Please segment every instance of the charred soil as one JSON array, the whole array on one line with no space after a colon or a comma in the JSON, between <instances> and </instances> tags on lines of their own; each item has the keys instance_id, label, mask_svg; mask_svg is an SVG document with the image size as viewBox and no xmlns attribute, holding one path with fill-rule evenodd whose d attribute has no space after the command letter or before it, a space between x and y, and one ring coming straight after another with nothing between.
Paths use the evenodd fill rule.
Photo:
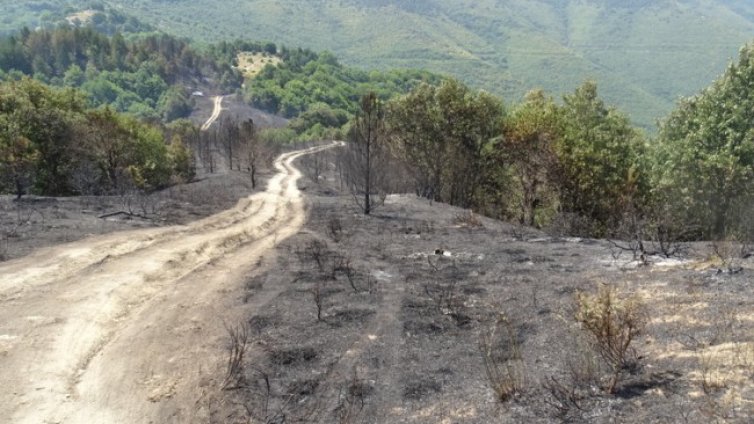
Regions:
<instances>
[{"instance_id":1,"label":"charred soil","mask_svg":"<svg viewBox=\"0 0 754 424\"><path fill-rule=\"evenodd\" d=\"M329 153L318 160L296 162L308 178L298 181L305 198L307 221L280 216L273 231L251 219L251 231L263 231L265 243L236 246L231 238L223 238L199 271L173 281L144 274L145 291L136 293L117 287L118 307L112 324L93 322L106 343L83 346L95 352L61 387L48 388L36 374L40 391L24 396L5 393L28 410L49 391L62 397L72 387L71 397L47 404L74 417L108 419L94 402L77 415L70 411L91 396L116 411L147 411L162 422L463 423L548 422L748 422L754 411L754 290L750 282L754 264L737 246L698 244L686 246L684 257L648 259L640 265L608 241L550 236L542 232L479 217L470 212L404 195L390 196L371 216L362 215L352 196L343 193ZM122 207L119 199L28 199L18 203L3 198L5 227L20 235L6 240L15 258L39 247L100 232L189 221L231 206L244 187L245 175L224 174L162 194L160 219L103 220L96 217ZM642 331L631 340L630 358L617 369L620 377L611 394L605 389L611 374L593 336L577 321L579 293L594 294L607 287L642 304ZM12 323L35 326L30 335L78 323L65 315L66 305L56 312L40 301L38 311L26 309L0 330L0 362L27 364L14 350L29 334L12 332ZM97 275L121 264L135 267L128 255L106 257L90 266L91 290L100 290L102 299L114 299ZM26 292L45 300L55 285L24 286L2 298L8 308L21 307ZM177 274L193 256L173 255L160 267L162 273ZM100 374L130 383L115 391L101 385ZM145 366L134 346L147 346L154 354L150 366ZM204 225L215 232L232 224L220 216ZM214 367L191 370L197 358L215 358ZM91 297L83 289L62 297L76 303ZM58 346L57 337L51 337L41 348ZM287 213L283 203L274 214Z\"/></svg>"},{"instance_id":2,"label":"charred soil","mask_svg":"<svg viewBox=\"0 0 754 424\"><path fill-rule=\"evenodd\" d=\"M220 390L213 396L211 422L279 422L283 421L360 423L625 422L746 422L754 411L754 351L752 261L741 259L735 268L722 268L706 243L689 246L684 258L648 258L648 264L637 264L607 241L552 237L538 231L475 216L468 211L431 203L409 195L390 196L370 217L361 214L352 197L342 193L332 168L300 183L308 199L308 220L303 230L276 247L276 258L267 272L250 278L237 301L250 303L242 325L247 336L241 367L228 374L233 390ZM639 302L644 330L632 341L628 359L617 371L621 376L612 394L605 389L610 371L591 336L576 319L578 293L598 293L600 285ZM503 397L496 389L500 383L510 390ZM267 298L272 287L280 294ZM254 301L264 297L264 307Z\"/></svg>"}]
</instances>

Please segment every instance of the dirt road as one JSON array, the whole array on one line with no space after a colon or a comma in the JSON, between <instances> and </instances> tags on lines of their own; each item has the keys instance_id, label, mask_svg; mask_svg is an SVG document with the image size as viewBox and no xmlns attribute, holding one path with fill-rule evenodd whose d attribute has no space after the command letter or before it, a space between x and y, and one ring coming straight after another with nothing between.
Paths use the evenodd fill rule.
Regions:
<instances>
[{"instance_id":1,"label":"dirt road","mask_svg":"<svg viewBox=\"0 0 754 424\"><path fill-rule=\"evenodd\" d=\"M208 130L211 126L219 117L222 111L222 103L224 96L216 96L213 98L214 106L212 114L208 120L201 126L201 130L204 131Z\"/></svg>"},{"instance_id":2,"label":"dirt road","mask_svg":"<svg viewBox=\"0 0 754 424\"><path fill-rule=\"evenodd\" d=\"M304 205L296 183L301 174L290 164L298 156L329 148L336 144L281 155L275 164L278 173L270 180L267 190L240 201L235 208L189 225L118 233L41 250L29 256L0 265L0 423L135 423L192 421L202 387L208 387L224 361L223 342L225 338L224 322L232 323L238 318L232 305L237 304L235 289L264 264L264 253L284 238L296 233L305 222Z\"/></svg>"}]
</instances>

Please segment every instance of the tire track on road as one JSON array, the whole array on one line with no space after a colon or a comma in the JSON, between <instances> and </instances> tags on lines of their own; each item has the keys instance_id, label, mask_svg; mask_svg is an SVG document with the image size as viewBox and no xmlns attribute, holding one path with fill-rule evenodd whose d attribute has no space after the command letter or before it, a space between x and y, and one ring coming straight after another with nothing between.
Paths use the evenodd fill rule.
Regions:
<instances>
[{"instance_id":1,"label":"tire track on road","mask_svg":"<svg viewBox=\"0 0 754 424\"><path fill-rule=\"evenodd\" d=\"M10 341L0 346L0 378L5 384L0 396L0 422L29 423L53 422L72 423L169 422L170 418L160 415L168 409L173 416L183 416L192 407L199 381L208 370L214 370L219 357L217 337L224 336L221 322L235 318L227 298L254 269L255 259L301 228L305 220L303 201L296 184L301 174L292 164L297 157L338 146L334 143L282 155L274 164L278 172L270 181L266 190L242 201L232 210L183 227L119 233L97 239L91 248L87 240L57 247L58 257L48 258L50 268L64 269L68 250L96 249L96 254L85 255L88 266L69 268L68 272L46 274L44 285L30 280L24 267L35 267L34 255L0 266L4 291L15 294L0 300L0 339ZM91 263L96 258L107 258L99 263Z\"/></svg>"}]
</instances>

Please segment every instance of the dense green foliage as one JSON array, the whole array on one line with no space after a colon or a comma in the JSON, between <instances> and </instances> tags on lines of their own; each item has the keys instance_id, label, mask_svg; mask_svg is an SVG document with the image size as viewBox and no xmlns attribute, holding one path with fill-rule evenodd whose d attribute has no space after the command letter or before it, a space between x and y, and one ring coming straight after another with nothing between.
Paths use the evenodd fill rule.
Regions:
<instances>
[{"instance_id":1,"label":"dense green foliage","mask_svg":"<svg viewBox=\"0 0 754 424\"><path fill-rule=\"evenodd\" d=\"M562 172L559 189L561 205L560 210L587 217L603 227L599 231L604 231L606 226L614 226L625 208L628 195L634 197L630 201L639 203L646 192L646 174L642 166L644 155L644 141L641 136L631 125L626 115L613 108L608 108L598 96L595 83L587 82L577 89L573 94L564 96L564 104L562 108L563 133L556 150Z\"/></svg>"},{"instance_id":2,"label":"dense green foliage","mask_svg":"<svg viewBox=\"0 0 754 424\"><path fill-rule=\"evenodd\" d=\"M598 96L595 82L585 82L559 104L540 90L531 91L522 103L511 105L505 115L494 99L482 101L479 108L470 107L484 97L484 93L475 94L457 82L449 80L438 87L423 85L389 104L387 117L397 153L412 172L418 195L478 210L486 214L537 226L556 226L569 233L630 238L643 253L642 240L656 240L663 252L674 239L729 239L750 240L754 235L754 221L749 213L754 205L754 45L742 48L738 61L731 63L724 74L699 95L681 100L677 108L662 122L659 136L651 142L631 125L626 115L608 105ZM458 185L473 196L455 196L452 185Z\"/></svg>"},{"instance_id":3,"label":"dense green foliage","mask_svg":"<svg viewBox=\"0 0 754 424\"><path fill-rule=\"evenodd\" d=\"M490 178L486 185L491 186L493 195L488 197L485 209L496 208L499 216L517 220L523 224L531 226L541 225L552 219L552 213L559 201L556 185L562 174L556 153L556 147L562 144L563 132L563 119L561 111L552 98L547 96L542 90L536 90L527 94L521 104L514 106L502 125L502 136L493 142L488 153L487 166L497 171L489 172Z\"/></svg>"},{"instance_id":4,"label":"dense green foliage","mask_svg":"<svg viewBox=\"0 0 754 424\"><path fill-rule=\"evenodd\" d=\"M399 154L413 172L418 194L432 199L478 210L493 216L516 219L528 225L547 225L558 215L579 217L588 223L585 231L594 234L604 234L622 218L626 201L643 206L647 192L646 171L641 165L644 155L644 141L623 114L604 105L597 95L596 84L586 82L572 94L565 96L561 107L539 90L530 93L522 104L514 106L509 114L503 114L503 106L499 100L484 92L475 93L455 80L449 80L437 87L423 85L390 104L388 119Z\"/></svg>"},{"instance_id":5,"label":"dense green foliage","mask_svg":"<svg viewBox=\"0 0 754 424\"><path fill-rule=\"evenodd\" d=\"M428 72L404 70L396 70L385 72L368 72L341 65L332 54L326 52L318 54L307 50L281 48L280 55L283 60L283 64L276 66L266 66L261 73L247 84L247 97L253 105L273 113L277 113L288 118L295 118L290 127L305 139L326 137L331 129L340 129L358 112L361 96L367 92L374 92L380 99L385 100L407 91L422 82L439 82L439 77Z\"/></svg>"},{"instance_id":6,"label":"dense green foliage","mask_svg":"<svg viewBox=\"0 0 754 424\"><path fill-rule=\"evenodd\" d=\"M228 60L221 60L215 55L198 50L186 42L164 34L148 34L126 38L118 34L106 36L90 28L77 28L62 26L54 30L24 31L0 40L0 78L13 79L20 73L53 85L79 88L88 95L94 106L109 105L119 112L127 112L137 117L168 121L187 116L194 108L187 87L206 86L205 79L212 79L215 85L225 90L232 90L241 86L241 77Z\"/></svg>"},{"instance_id":7,"label":"dense green foliage","mask_svg":"<svg viewBox=\"0 0 754 424\"><path fill-rule=\"evenodd\" d=\"M188 179L192 177L191 157L178 138L169 146L165 143L162 131L158 128L141 123L133 118L120 115L109 108L88 110L83 94L73 89L54 89L25 77L19 81L0 83L0 192L13 192L20 196L30 190L34 193L48 195L89 194L121 192L132 189L150 190L165 186L174 178Z\"/></svg>"},{"instance_id":8,"label":"dense green foliage","mask_svg":"<svg viewBox=\"0 0 754 424\"><path fill-rule=\"evenodd\" d=\"M416 180L416 192L424 197L466 207L478 206L483 172L480 168L487 144L498 135L504 108L499 100L484 92L475 92L456 80L448 80L437 86L423 84L407 95L393 101L389 106L388 121L396 143L396 149L410 165Z\"/></svg>"},{"instance_id":9,"label":"dense green foliage","mask_svg":"<svg viewBox=\"0 0 754 424\"><path fill-rule=\"evenodd\" d=\"M750 236L754 228L750 210L754 204L754 47L750 45L742 48L738 61L729 65L725 73L709 87L696 96L682 100L677 108L662 124L655 173L654 189L658 198L663 202L677 205L672 218L697 226L700 234L705 237L724 237L742 235Z\"/></svg>"},{"instance_id":10,"label":"dense green foliage","mask_svg":"<svg viewBox=\"0 0 754 424\"><path fill-rule=\"evenodd\" d=\"M677 97L690 94L702 89L754 31L754 6L744 0L623 1L611 0L546 0L524 1L472 0L324 0L314 1L282 0L273 2L260 0L107 0L108 4L170 33L211 42L238 38L271 39L287 45L332 51L347 64L373 69L414 68L452 75L477 88L482 88L511 100L518 100L533 87L540 87L558 97L571 91L587 78L597 81L607 102L617 105L643 127L654 127L656 118L670 112ZM40 3L36 0L21 0L19 4ZM47 0L46 3L58 4L65 0Z\"/></svg>"}]
</instances>

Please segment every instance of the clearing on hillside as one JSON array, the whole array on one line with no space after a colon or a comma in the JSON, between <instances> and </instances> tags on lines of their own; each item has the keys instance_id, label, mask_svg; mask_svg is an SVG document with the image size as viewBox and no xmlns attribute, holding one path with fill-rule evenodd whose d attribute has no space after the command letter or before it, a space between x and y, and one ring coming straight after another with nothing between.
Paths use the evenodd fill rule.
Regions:
<instances>
[{"instance_id":1,"label":"clearing on hillside","mask_svg":"<svg viewBox=\"0 0 754 424\"><path fill-rule=\"evenodd\" d=\"M77 22L81 24L89 24L93 17L97 12L97 11L91 9L87 9L69 15L65 18L71 25L75 25Z\"/></svg>"},{"instance_id":2,"label":"clearing on hillside","mask_svg":"<svg viewBox=\"0 0 754 424\"><path fill-rule=\"evenodd\" d=\"M257 75L268 64L275 66L282 63L282 59L278 57L265 52L263 53L240 52L237 56L238 69L243 73L246 78L251 78Z\"/></svg>"}]
</instances>

